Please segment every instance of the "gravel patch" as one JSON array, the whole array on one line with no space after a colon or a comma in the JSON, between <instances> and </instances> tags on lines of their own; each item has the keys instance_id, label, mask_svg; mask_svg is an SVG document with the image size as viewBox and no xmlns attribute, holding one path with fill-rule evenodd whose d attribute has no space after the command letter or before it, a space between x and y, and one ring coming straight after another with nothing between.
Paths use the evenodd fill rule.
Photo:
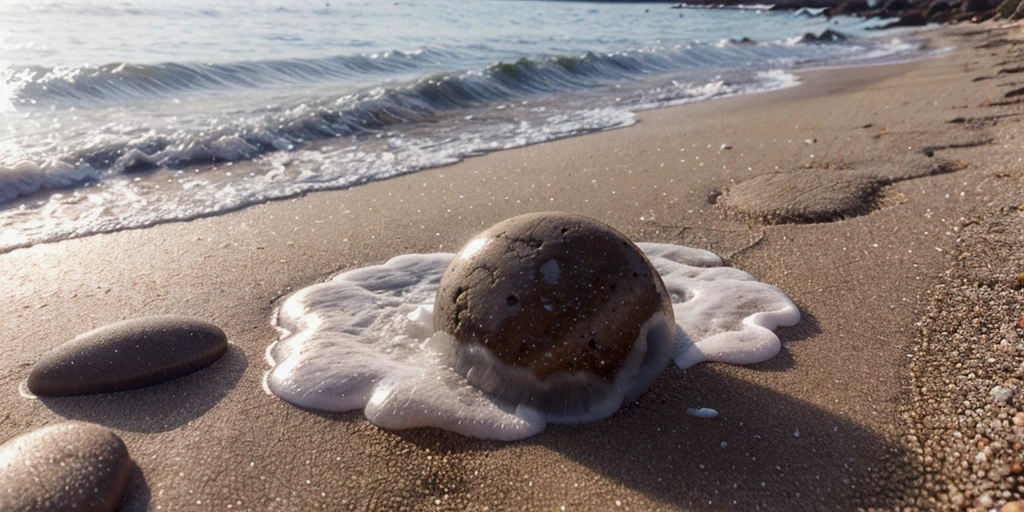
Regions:
<instances>
[{"instance_id":1,"label":"gravel patch","mask_svg":"<svg viewBox=\"0 0 1024 512\"><path fill-rule=\"evenodd\" d=\"M920 323L920 337L909 353L912 379L912 398L901 413L908 427L903 442L919 469L906 506L930 510L996 510L1004 506L1011 510L1024 495L1024 317L1024 213L1017 208L1004 206L982 221L965 226L958 241L960 253L957 265L948 271L936 291L929 311Z\"/></svg>"}]
</instances>

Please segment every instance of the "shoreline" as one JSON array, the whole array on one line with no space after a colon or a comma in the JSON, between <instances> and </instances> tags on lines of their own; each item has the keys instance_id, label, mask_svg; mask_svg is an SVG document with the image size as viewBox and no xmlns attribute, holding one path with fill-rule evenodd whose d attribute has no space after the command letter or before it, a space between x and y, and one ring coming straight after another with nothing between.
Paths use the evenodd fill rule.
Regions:
<instances>
[{"instance_id":1,"label":"shoreline","mask_svg":"<svg viewBox=\"0 0 1024 512\"><path fill-rule=\"evenodd\" d=\"M137 175L132 168L126 168L108 183L102 178L94 190L88 178L73 178L64 186L40 185L42 189L22 194L17 189L43 179L32 174L44 170L61 174L60 168L26 160L1 171L13 173L8 180L16 196L8 202L3 222L10 227L0 233L0 254L35 245L131 229L143 229L166 222L185 222L204 217L222 215L266 201L284 200L319 191L341 190L406 174L444 166L483 154L626 127L636 123L637 112L772 91L799 85L797 75L810 71L835 67L874 67L934 57L932 48L909 50L904 49L885 56L860 57L845 64L825 65L826 59L820 57L788 69L776 68L759 71L756 79L740 78L741 85L734 85L729 75L699 79L694 83L710 80L702 86L687 87L690 92L713 86L711 91L694 93L694 97L658 103L657 99L648 102L637 99L627 101L628 105L598 106L597 110L611 112L592 124L584 114L573 122L586 125L578 130L560 131L558 123L544 128L555 131L534 137L535 130L525 130L525 139L509 138L505 147L446 147L441 139L438 159L419 159L397 150L394 163L378 168L372 162L394 156L385 148L365 149L373 158L355 158L345 165L359 172L334 174L331 170L343 164L310 164L322 154L337 155L355 147L361 153L372 137L364 133L360 142L341 137L311 140L285 153L270 153L243 160L198 163L196 173L207 177L208 182L190 180L186 167L148 169L145 153L139 153L138 168L142 173ZM280 180L271 177L278 171L287 175L314 172L321 174L323 181L304 181L293 177ZM225 176L254 175L260 177L253 180L239 179L236 191L224 184ZM795 46L819 46L813 36ZM125 192L117 192L128 180L139 183ZM541 112L547 109L543 98L535 98ZM199 199L195 201L184 192L195 189ZM901 35L922 41L907 30ZM820 37L834 33L827 28Z\"/></svg>"},{"instance_id":2,"label":"shoreline","mask_svg":"<svg viewBox=\"0 0 1024 512\"><path fill-rule=\"evenodd\" d=\"M712 510L736 504L738 509L895 508L908 502L921 469L914 461L900 407L915 403L906 355L945 271L955 264L959 224L1020 192L1021 169L1011 159L1022 135L1020 104L993 106L1015 77L997 71L1016 43L987 48L983 45L1021 33L987 25L979 35L955 26L929 36L956 43L956 50L940 58L881 67L807 71L801 87L639 112L637 125L468 158L463 162L342 190L312 193L210 217L45 244L0 254L7 323L0 327L7 356L0 366L7 416L0 426L0 440L64 419L88 420L115 430L138 465L124 509L364 509L497 509L606 508ZM432 429L389 432L366 422L361 412L330 414L300 409L263 392L264 350L278 336L270 324L273 310L287 294L343 271L413 252L455 251L479 230L519 212L561 210L595 217L637 241L674 243L712 250L732 265L782 289L800 306L805 318L796 327L779 329L784 351L766 363L744 367L711 364L666 371L640 399L604 421L575 426L553 425L537 436L513 443L479 441ZM78 333L126 318L169 313L197 316L221 325L232 344L224 358L201 372L143 390L78 398L26 400L16 390L41 355ZM839 221L775 225L758 220L790 210L835 209L835 198L814 192L781 199L757 188L767 205L741 197L737 191L760 176L778 176L796 190L808 171L825 180L821 190L866 190L864 214L839 214ZM690 417L685 409L708 406L721 412L714 421Z\"/></svg>"}]
</instances>

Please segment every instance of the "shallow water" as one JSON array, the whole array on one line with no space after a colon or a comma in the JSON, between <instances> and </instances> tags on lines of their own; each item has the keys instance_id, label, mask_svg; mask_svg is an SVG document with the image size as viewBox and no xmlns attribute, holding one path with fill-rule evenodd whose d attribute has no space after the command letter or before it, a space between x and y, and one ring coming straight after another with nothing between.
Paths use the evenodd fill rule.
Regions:
<instances>
[{"instance_id":1,"label":"shallow water","mask_svg":"<svg viewBox=\"0 0 1024 512\"><path fill-rule=\"evenodd\" d=\"M495 0L467 3L442 0L407 2L280 2L231 0L214 4L192 0L38 2L0 0L0 251L31 244L222 212L258 202L314 190L346 187L457 161L467 156L632 124L634 110L795 85L793 69L823 64L838 65L910 57L918 54L917 44L890 32L868 40L870 21L745 10L669 9L669 5ZM796 43L798 36L828 28L854 36L851 41L828 44ZM730 42L745 37L758 44Z\"/></svg>"}]
</instances>

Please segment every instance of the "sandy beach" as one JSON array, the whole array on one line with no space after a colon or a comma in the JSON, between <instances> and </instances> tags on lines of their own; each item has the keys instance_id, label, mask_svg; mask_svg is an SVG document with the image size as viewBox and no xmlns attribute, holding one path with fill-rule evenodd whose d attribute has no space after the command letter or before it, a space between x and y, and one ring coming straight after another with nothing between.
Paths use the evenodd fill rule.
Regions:
<instances>
[{"instance_id":1,"label":"sandy beach","mask_svg":"<svg viewBox=\"0 0 1024 512\"><path fill-rule=\"evenodd\" d=\"M800 87L642 112L635 126L479 156L454 165L346 189L262 204L228 214L18 249L0 256L2 303L0 382L0 441L59 421L82 420L108 427L123 439L136 465L123 510L806 510L995 508L1024 496L1020 394L1024 274L1024 123L1024 31L990 22L929 31L933 47L950 49L931 59L883 66L805 71ZM336 414L301 409L264 392L265 350L279 335L270 322L278 303L292 292L344 271L409 253L456 252L473 234L515 214L554 210L586 215L615 227L635 241L672 243L711 250L731 265L781 289L801 308L801 323L779 330L783 351L769 362L744 367L707 363L684 371L672 366L641 397L606 420L580 425L552 425L535 437L509 443L476 440L436 429L384 430L368 422L359 411ZM194 374L142 390L74 398L25 399L17 391L39 357L78 334L123 319L166 314L197 316L223 327L231 345L223 359ZM992 356L975 346L971 325L991 330ZM1012 397L989 408L993 385L1010 388ZM716 408L714 420L689 416L686 408ZM963 322L958 337L945 324Z\"/></svg>"}]
</instances>

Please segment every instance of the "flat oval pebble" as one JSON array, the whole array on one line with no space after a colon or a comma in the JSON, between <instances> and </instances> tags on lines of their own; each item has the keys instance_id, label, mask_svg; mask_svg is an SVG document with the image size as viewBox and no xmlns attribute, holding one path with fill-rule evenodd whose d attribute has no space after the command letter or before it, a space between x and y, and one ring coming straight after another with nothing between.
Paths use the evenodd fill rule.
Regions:
<instances>
[{"instance_id":1,"label":"flat oval pebble","mask_svg":"<svg viewBox=\"0 0 1024 512\"><path fill-rule=\"evenodd\" d=\"M36 363L27 381L28 390L38 396L69 396L132 390L168 381L204 368L219 359L228 349L226 334L214 324L195 318L172 316L157 316L129 320L109 325L84 333L53 350Z\"/></svg>"},{"instance_id":2,"label":"flat oval pebble","mask_svg":"<svg viewBox=\"0 0 1024 512\"><path fill-rule=\"evenodd\" d=\"M50 426L22 435L0 446L0 510L29 512L40 511L111 511L118 510L125 495L134 465L122 440L110 430L90 423L69 422Z\"/></svg>"}]
</instances>

